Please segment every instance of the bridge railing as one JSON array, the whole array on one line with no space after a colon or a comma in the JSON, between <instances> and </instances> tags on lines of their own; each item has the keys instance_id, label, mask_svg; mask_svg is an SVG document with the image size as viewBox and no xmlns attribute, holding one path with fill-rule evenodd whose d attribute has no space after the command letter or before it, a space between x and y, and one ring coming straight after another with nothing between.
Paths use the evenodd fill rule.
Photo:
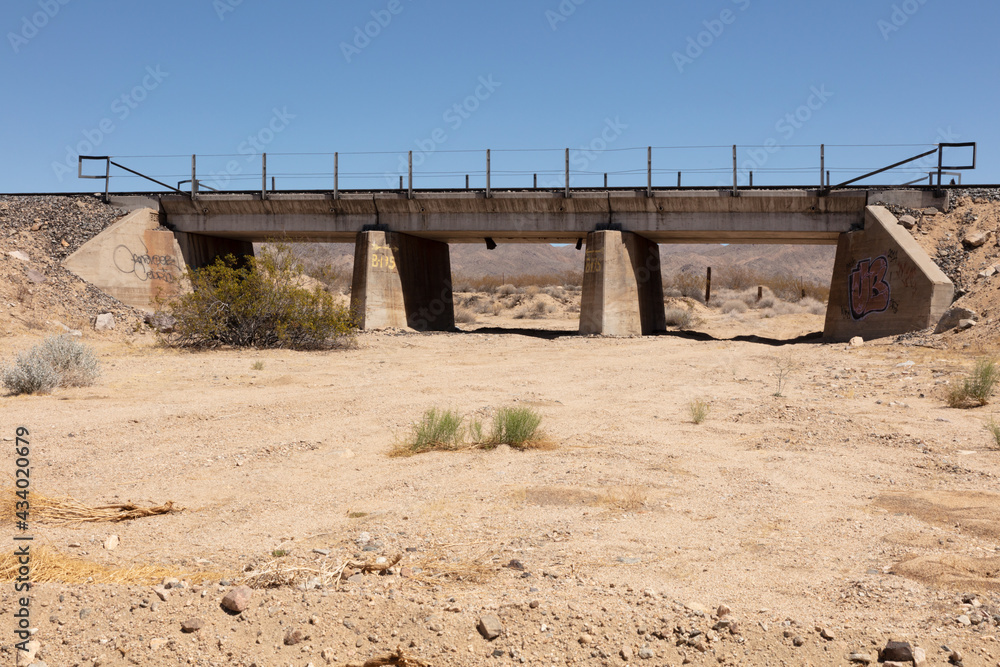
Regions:
<instances>
[{"instance_id":1,"label":"bridge railing","mask_svg":"<svg viewBox=\"0 0 1000 667\"><path fill-rule=\"evenodd\" d=\"M552 149L426 150L394 152L297 153L242 151L236 154L180 155L79 156L79 178L104 179L107 197L112 177L130 182L152 183L164 189L196 197L201 192L257 192L265 199L273 192L322 191L338 196L343 191L401 191L412 197L415 190L480 190L491 196L496 189L541 189L572 196L573 189L627 188L651 192L655 189L691 187L730 189L734 195L753 187L809 187L827 191L856 184L880 174L889 174L893 185L912 185L927 178L941 186L943 176L953 171L975 168L976 143L869 145L781 145L774 141L756 146L660 146L615 148L603 140L576 148ZM945 149L972 149L971 161L946 165ZM84 174L84 160L105 162L104 174ZM884 167L870 167L918 150L922 152Z\"/></svg>"}]
</instances>

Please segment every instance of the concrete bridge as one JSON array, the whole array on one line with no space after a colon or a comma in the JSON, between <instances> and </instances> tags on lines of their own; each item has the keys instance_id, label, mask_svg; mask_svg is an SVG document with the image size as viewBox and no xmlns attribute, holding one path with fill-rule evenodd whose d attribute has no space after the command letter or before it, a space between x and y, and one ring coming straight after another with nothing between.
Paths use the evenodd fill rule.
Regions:
<instances>
[{"instance_id":1,"label":"concrete bridge","mask_svg":"<svg viewBox=\"0 0 1000 667\"><path fill-rule=\"evenodd\" d=\"M825 332L829 340L884 336L932 326L951 303L954 287L885 208L872 205L879 201L917 208L947 208L947 194L930 190L682 189L658 190L614 189L561 191L519 190L348 191L336 193L171 194L158 196L159 220L141 217L129 224L140 227L145 257L174 255L174 261L149 259L150 263L202 266L224 253L251 254L253 242L278 241L355 242L352 302L365 329L408 326L420 330L454 329L449 243L569 243L586 250L581 256L584 272L580 327L581 334L642 335L666 329L658 243L838 244ZM83 274L116 242L99 237L66 264L101 287L101 283ZM123 221L109 230L118 240L130 233ZM164 288L156 283L159 271L143 288ZM172 231L155 233L154 224L162 223Z\"/></svg>"}]
</instances>

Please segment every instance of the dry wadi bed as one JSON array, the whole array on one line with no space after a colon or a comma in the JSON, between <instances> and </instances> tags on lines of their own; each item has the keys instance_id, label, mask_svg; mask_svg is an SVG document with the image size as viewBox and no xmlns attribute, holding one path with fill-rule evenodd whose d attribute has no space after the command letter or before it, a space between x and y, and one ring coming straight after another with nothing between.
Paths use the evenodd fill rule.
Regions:
<instances>
[{"instance_id":1,"label":"dry wadi bed","mask_svg":"<svg viewBox=\"0 0 1000 667\"><path fill-rule=\"evenodd\" d=\"M528 322L485 315L456 334L374 333L360 336L357 349L324 353L222 351L196 354L163 349L149 333L114 339L84 334L101 358L104 373L94 387L58 390L50 396L1 397L8 446L18 424L31 429L33 489L49 496L69 495L89 504L175 501L186 511L115 524L35 525L36 545L113 568L158 564L185 582L158 595L149 584L39 584L33 590L32 620L46 665L340 665L367 661L403 647L409 656L431 665L847 665L852 652L873 657L891 639L924 648L930 664L946 664L953 649L971 666L1000 664L999 452L982 425L993 409L947 409L942 394L971 366L971 351L939 337L939 350L885 340L861 346L771 343L823 328L821 317L805 313L762 319L705 311L698 336L676 334L624 340L573 336L573 316ZM390 458L387 454L428 407L453 408L480 419L508 404L534 406L557 449L473 451ZM247 610L231 616L219 604L251 569L293 582L254 590ZM329 576L347 561L402 557L386 574L358 573L339 583ZM4 360L40 337L26 331L0 340ZM493 614L503 629L491 642L476 630L481 617ZM707 420L694 425L687 406L697 398L711 404ZM0 600L8 624L15 604L11 585L5 585ZM777 397L778 368L790 364L791 372ZM202 622L196 632L181 632L191 618ZM0 659L14 663L9 638ZM116 549L103 548L111 534L121 538Z\"/></svg>"}]
</instances>

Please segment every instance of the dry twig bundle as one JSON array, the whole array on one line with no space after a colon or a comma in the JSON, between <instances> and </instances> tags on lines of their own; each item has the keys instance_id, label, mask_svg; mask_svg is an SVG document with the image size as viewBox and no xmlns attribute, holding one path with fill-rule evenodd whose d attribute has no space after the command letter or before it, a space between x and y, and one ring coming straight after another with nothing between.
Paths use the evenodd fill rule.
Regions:
<instances>
[{"instance_id":1,"label":"dry twig bundle","mask_svg":"<svg viewBox=\"0 0 1000 667\"><path fill-rule=\"evenodd\" d=\"M89 506L70 496L56 497L46 496L32 490L27 498L30 504L30 517L34 521L56 525L103 522L118 522L183 511L183 508L170 501L160 505L143 506L132 503L111 504L99 506ZM16 515L16 502L22 500L16 496L14 487L0 489L5 506L0 522L12 522Z\"/></svg>"}]
</instances>

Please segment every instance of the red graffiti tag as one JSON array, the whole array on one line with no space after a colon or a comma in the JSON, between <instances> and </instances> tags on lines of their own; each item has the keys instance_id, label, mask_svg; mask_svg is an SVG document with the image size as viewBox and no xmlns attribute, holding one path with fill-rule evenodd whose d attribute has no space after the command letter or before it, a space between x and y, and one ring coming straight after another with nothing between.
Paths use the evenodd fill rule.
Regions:
<instances>
[{"instance_id":1,"label":"red graffiti tag","mask_svg":"<svg viewBox=\"0 0 1000 667\"><path fill-rule=\"evenodd\" d=\"M873 313L885 312L889 307L891 289L885 278L888 271L888 262L885 256L881 256L874 259L865 259L859 261L849 277L848 293L850 309L852 316L855 320L860 320Z\"/></svg>"}]
</instances>

